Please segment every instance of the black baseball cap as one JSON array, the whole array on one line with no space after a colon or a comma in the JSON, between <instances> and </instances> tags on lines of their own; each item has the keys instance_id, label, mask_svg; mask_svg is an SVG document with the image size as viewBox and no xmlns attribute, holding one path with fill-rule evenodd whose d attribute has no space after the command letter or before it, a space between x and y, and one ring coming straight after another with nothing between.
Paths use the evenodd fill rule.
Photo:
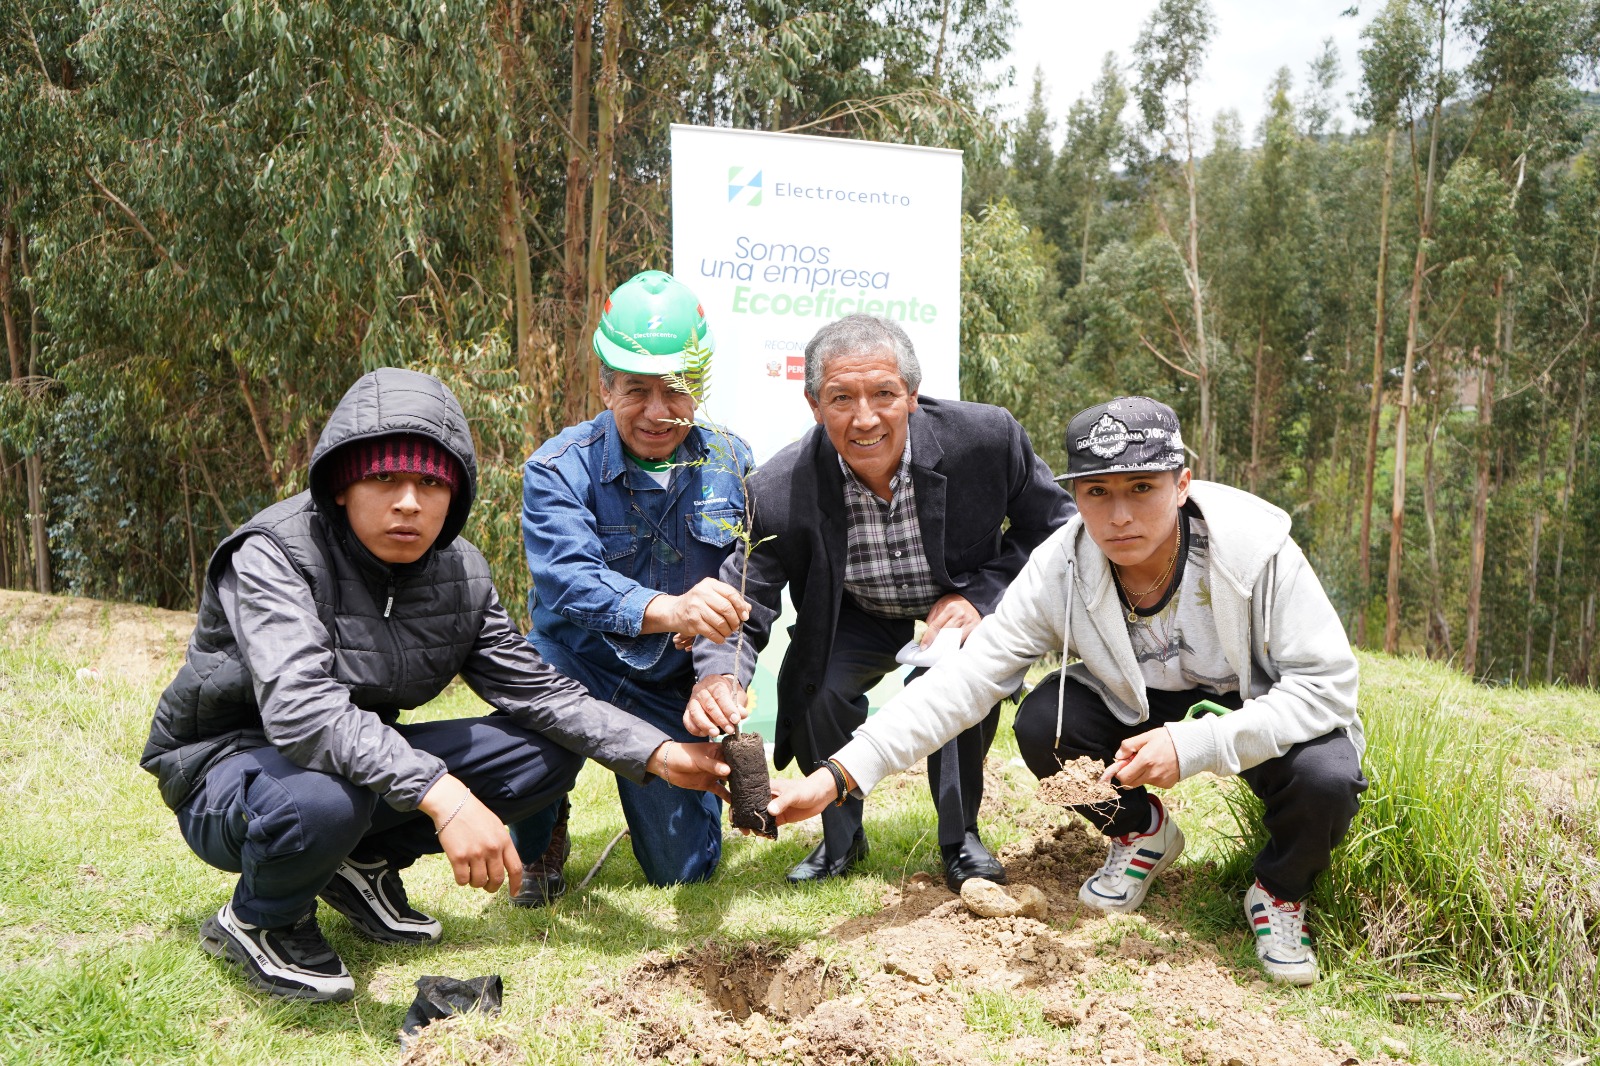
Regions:
<instances>
[{"instance_id":1,"label":"black baseball cap","mask_svg":"<svg viewBox=\"0 0 1600 1066\"><path fill-rule=\"evenodd\" d=\"M1073 417L1066 432L1065 444L1068 455L1068 471L1056 480L1066 480L1095 475L1181 470L1185 465L1184 447L1176 414L1170 406L1148 397L1133 396L1118 398L1086 409Z\"/></svg>"}]
</instances>

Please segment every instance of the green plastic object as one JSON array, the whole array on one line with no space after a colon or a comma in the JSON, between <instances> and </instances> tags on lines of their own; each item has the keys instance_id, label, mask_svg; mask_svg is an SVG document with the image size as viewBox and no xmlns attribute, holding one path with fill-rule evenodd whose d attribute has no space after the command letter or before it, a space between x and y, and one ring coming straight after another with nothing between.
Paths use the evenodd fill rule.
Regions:
<instances>
[{"instance_id":1,"label":"green plastic object","mask_svg":"<svg viewBox=\"0 0 1600 1066\"><path fill-rule=\"evenodd\" d=\"M1201 700L1193 705L1184 716L1185 720L1194 719L1205 713L1213 713L1219 716L1226 716L1232 709L1209 700Z\"/></svg>"},{"instance_id":2,"label":"green plastic object","mask_svg":"<svg viewBox=\"0 0 1600 1066\"><path fill-rule=\"evenodd\" d=\"M605 366L620 372L647 375L677 374L684 370L686 348L713 349L713 342L701 303L688 287L665 272L647 269L617 287L607 300L591 346Z\"/></svg>"}]
</instances>

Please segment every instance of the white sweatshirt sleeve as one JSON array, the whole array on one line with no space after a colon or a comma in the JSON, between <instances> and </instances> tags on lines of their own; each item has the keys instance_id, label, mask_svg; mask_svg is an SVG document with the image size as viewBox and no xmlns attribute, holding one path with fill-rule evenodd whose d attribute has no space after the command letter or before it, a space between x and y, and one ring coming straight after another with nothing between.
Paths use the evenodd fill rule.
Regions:
<instances>
[{"instance_id":1,"label":"white sweatshirt sleeve","mask_svg":"<svg viewBox=\"0 0 1600 1066\"><path fill-rule=\"evenodd\" d=\"M992 706L1019 688L1029 667L1043 655L1063 648L1067 546L1065 526L1038 548L1004 594L994 614L982 621L957 654L946 657L895 697L855 732L854 738L833 756L849 771L863 796L885 777L917 763L987 715Z\"/></svg>"}]
</instances>

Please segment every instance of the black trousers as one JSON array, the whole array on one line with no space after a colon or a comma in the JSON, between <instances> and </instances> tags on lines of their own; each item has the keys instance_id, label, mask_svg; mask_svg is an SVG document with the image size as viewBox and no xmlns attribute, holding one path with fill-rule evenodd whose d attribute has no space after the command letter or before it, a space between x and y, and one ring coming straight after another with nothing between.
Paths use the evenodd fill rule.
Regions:
<instances>
[{"instance_id":1,"label":"black trousers","mask_svg":"<svg viewBox=\"0 0 1600 1066\"><path fill-rule=\"evenodd\" d=\"M176 813L181 833L197 855L213 867L242 874L233 896L234 912L247 923L272 927L292 924L304 916L347 856L363 861L384 860L401 871L422 855L442 851L430 819L420 811L397 812L371 791L336 775L299 767L270 746L237 753L216 764L196 791ZM525 818L562 797L571 787L585 760L544 736L518 727L503 713L489 716L394 726L412 747L433 754L505 823Z\"/></svg>"},{"instance_id":2,"label":"black trousers","mask_svg":"<svg viewBox=\"0 0 1600 1066\"><path fill-rule=\"evenodd\" d=\"M914 635L914 623L908 619L885 620L864 612L847 596L841 606L827 670L810 712L810 720L793 734L793 748L803 770L810 773L846 744L868 715L867 692L898 665L894 656ZM976 829L983 788L983 762L998 728L999 705L995 706L983 722L966 730L927 759L930 789L938 814L938 837L940 845L961 844L966 831ZM841 807L827 807L821 816L829 855L842 855L862 825L863 801L851 798ZM926 671L918 669L911 674L912 681Z\"/></svg>"},{"instance_id":3,"label":"black trousers","mask_svg":"<svg viewBox=\"0 0 1600 1066\"><path fill-rule=\"evenodd\" d=\"M1299 901L1309 897L1316 877L1331 864L1331 852L1344 837L1358 809L1360 794L1368 787L1354 746L1343 732L1334 732L1291 747L1284 755L1243 771L1239 776L1264 803L1268 842L1255 860L1255 875L1262 885L1280 900ZM1180 692L1146 690L1150 705L1149 721L1129 726L1117 719L1094 691L1056 671L1043 680L1019 705L1014 727L1020 752L1032 773L1041 778L1054 774L1062 763L1084 755L1110 764L1122 740L1182 719L1193 704L1205 699L1235 709L1243 702L1237 693L1216 695L1198 689ZM1146 831L1152 812L1149 793L1142 787L1120 790L1119 802L1073 808L1109 837ZM1065 686L1060 745L1055 744L1058 692Z\"/></svg>"}]
</instances>

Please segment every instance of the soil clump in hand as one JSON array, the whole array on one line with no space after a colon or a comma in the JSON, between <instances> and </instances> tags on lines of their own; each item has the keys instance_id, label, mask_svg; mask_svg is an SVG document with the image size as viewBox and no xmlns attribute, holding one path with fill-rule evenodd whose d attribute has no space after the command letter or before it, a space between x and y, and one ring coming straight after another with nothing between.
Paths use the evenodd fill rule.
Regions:
<instances>
[{"instance_id":1,"label":"soil clump in hand","mask_svg":"<svg viewBox=\"0 0 1600 1066\"><path fill-rule=\"evenodd\" d=\"M759 733L738 733L724 738L721 744L723 760L729 765L728 789L732 797L730 820L733 827L750 830L770 839L778 839L777 822L766 809L771 799L770 780L763 739Z\"/></svg>"},{"instance_id":2,"label":"soil clump in hand","mask_svg":"<svg viewBox=\"0 0 1600 1066\"><path fill-rule=\"evenodd\" d=\"M1057 773L1039 781L1038 798L1043 802L1068 807L1114 802L1120 797L1111 783L1100 780L1106 769L1104 763L1085 755L1063 764Z\"/></svg>"}]
</instances>

